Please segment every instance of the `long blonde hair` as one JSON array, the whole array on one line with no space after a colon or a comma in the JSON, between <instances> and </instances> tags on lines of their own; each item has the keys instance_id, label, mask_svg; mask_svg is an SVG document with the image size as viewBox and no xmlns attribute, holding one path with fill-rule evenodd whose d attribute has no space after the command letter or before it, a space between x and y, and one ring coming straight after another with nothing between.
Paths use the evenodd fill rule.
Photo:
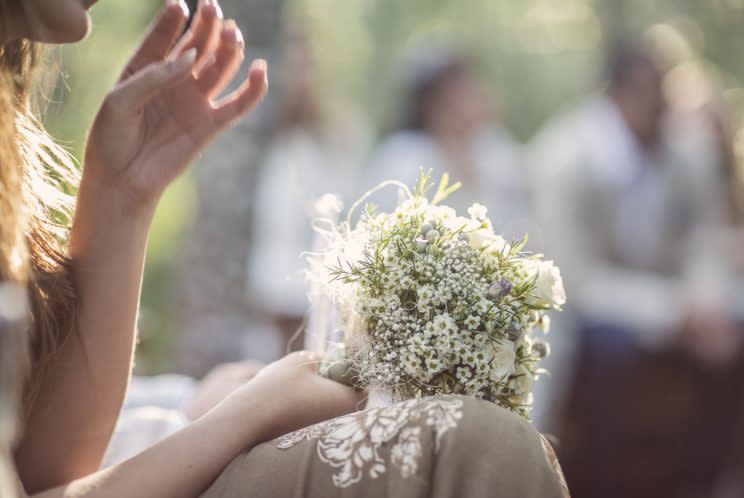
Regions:
<instances>
[{"instance_id":1,"label":"long blonde hair","mask_svg":"<svg viewBox=\"0 0 744 498\"><path fill-rule=\"evenodd\" d=\"M26 383L24 406L27 413L36 395L39 383L60 347L74 330L77 298L70 260L66 248L69 223L75 200L67 192L78 184L78 171L69 155L50 138L36 118L32 101L34 73L40 59L41 47L26 40L15 40L0 48L0 278L27 286L31 313L27 347L29 377ZM7 2L0 1L0 15L7 9Z\"/></svg>"}]
</instances>

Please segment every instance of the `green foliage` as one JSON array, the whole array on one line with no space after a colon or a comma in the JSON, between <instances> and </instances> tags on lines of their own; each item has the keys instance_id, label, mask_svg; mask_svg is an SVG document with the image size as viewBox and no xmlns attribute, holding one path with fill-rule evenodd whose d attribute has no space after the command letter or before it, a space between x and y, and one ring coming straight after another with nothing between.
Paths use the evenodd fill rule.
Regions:
<instances>
[{"instance_id":1,"label":"green foliage","mask_svg":"<svg viewBox=\"0 0 744 498\"><path fill-rule=\"evenodd\" d=\"M631 40L642 39L653 26L665 26L688 47L687 59L713 69L720 77L725 99L734 107L737 128L741 127L744 102L740 88L744 79L744 70L737 42L742 37L741 22L744 6L743 0L662 0L650 2L646 0L349 0L302 0L302 4L313 26L322 78L331 95L344 95L363 107L378 125L384 128L394 123L401 103L398 90L403 58L415 48L433 41L452 41L472 53L498 98L505 123L522 139L529 139L545 119L597 86L601 75L603 57L612 41L622 35ZM670 40L656 40L664 46Z\"/></svg>"}]
</instances>

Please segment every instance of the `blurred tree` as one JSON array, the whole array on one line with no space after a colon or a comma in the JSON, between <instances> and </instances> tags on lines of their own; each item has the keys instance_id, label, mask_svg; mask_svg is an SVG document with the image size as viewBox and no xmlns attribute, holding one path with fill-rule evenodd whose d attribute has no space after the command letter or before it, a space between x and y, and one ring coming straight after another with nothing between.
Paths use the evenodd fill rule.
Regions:
<instances>
[{"instance_id":1,"label":"blurred tree","mask_svg":"<svg viewBox=\"0 0 744 498\"><path fill-rule=\"evenodd\" d=\"M322 65L330 91L354 98L379 125L387 125L398 106L396 91L402 56L415 46L435 40L449 40L462 46L479 60L505 105L507 123L522 139L528 139L546 117L592 89L598 80L602 57L615 40L626 37L638 39L653 25L668 24L693 46L697 55L731 77L727 89L738 89L744 79L744 69L735 41L741 37L740 27L744 5L743 0L716 0L708 2L693 0L563 0L559 2L548 0L411 0L404 2L389 0L349 0L341 4L332 0L304 0L300 2L313 23ZM736 109L742 109L741 93L728 93L737 96Z\"/></svg>"},{"instance_id":2,"label":"blurred tree","mask_svg":"<svg viewBox=\"0 0 744 498\"><path fill-rule=\"evenodd\" d=\"M602 0L599 7L600 13L600 17L602 21L605 44L605 51L611 50L613 46L623 40L627 35L627 0Z\"/></svg>"}]
</instances>

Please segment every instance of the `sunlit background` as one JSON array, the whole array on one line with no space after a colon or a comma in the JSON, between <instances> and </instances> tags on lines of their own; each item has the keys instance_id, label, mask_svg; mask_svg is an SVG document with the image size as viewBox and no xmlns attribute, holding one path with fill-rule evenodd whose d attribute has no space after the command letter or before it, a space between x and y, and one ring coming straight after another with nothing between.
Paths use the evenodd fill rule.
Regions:
<instances>
[{"instance_id":1,"label":"sunlit background","mask_svg":"<svg viewBox=\"0 0 744 498\"><path fill-rule=\"evenodd\" d=\"M335 161L340 175L348 175L346 196L364 192L375 148L396 126L407 103L404 90L422 60L453 49L467 57L490 99L490 115L528 154L543 126L601 90L607 58L620 40L648 46L663 62L663 89L670 111L687 115L703 108L714 111L722 149L731 154L725 182L728 207L741 214L739 188L744 158L744 0L297 0L224 0L224 15L236 18L246 37L248 55L268 58L272 93L259 111L204 154L196 167L169 189L158 210L150 239L143 289L137 371L145 375L174 371L200 376L213 364L253 356L267 362L281 354L304 314L296 302L273 306L266 296L297 290L261 283L272 277L254 275L272 259L256 259L272 224L290 224L297 233L309 230L306 218L292 219L292 211L280 206L295 178L268 178L265 169L286 167L281 161ZM554 375L543 382L535 417L540 429L555 433L569 482L575 497L743 497L742 452L732 441L744 441L744 390L741 354L713 366L665 347L643 352L644 368L608 366L598 374L570 321L559 322L554 333L574 337L569 342L555 336ZM93 8L94 31L85 42L61 50L62 71L47 112L46 123L51 132L80 159L86 131L97 108L160 3L153 1L103 0ZM287 120L320 128L326 156L293 140L281 147ZM619 399L613 414L602 410L589 430L578 426L592 414L575 413ZM576 373L609 378L604 390L577 386ZM535 229L536 250L550 249L549 231ZM277 270L277 282L296 277ZM735 317L742 318L742 309L727 309ZM729 271L744 276L744 264ZM701 391L698 384L712 386L712 393ZM524 231L540 225L525 221ZM295 252L296 236L286 247ZM740 341L725 343L736 349Z\"/></svg>"}]
</instances>

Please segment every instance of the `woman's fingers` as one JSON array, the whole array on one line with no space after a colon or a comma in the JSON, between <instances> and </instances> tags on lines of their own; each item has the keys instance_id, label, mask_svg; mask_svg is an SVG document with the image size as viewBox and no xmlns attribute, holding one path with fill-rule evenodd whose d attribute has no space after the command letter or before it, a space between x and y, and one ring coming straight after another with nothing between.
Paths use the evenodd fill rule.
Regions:
<instances>
[{"instance_id":1,"label":"woman's fingers","mask_svg":"<svg viewBox=\"0 0 744 498\"><path fill-rule=\"evenodd\" d=\"M240 67L244 57L243 53L244 45L242 34L233 20L229 20L224 23L220 37L220 43L215 53L213 62L205 67L200 74L197 84L208 98L214 98L219 95L232 80Z\"/></svg>"},{"instance_id":2,"label":"woman's fingers","mask_svg":"<svg viewBox=\"0 0 744 498\"><path fill-rule=\"evenodd\" d=\"M317 373L320 365L323 359L322 355L317 353L305 350L302 350L291 353L285 357L285 361L291 362L299 368L305 369L311 373Z\"/></svg>"},{"instance_id":3,"label":"woman's fingers","mask_svg":"<svg viewBox=\"0 0 744 498\"><path fill-rule=\"evenodd\" d=\"M191 28L182 38L173 50L174 55L177 56L193 48L197 49L197 61L193 70L197 75L207 63L219 43L222 24L222 12L215 0L200 0L197 12Z\"/></svg>"},{"instance_id":4,"label":"woman's fingers","mask_svg":"<svg viewBox=\"0 0 744 498\"><path fill-rule=\"evenodd\" d=\"M123 114L139 112L145 104L171 86L187 78L191 77L197 56L196 49L190 49L172 61L154 63L149 65L118 85L109 95L107 99L107 105Z\"/></svg>"},{"instance_id":5,"label":"woman's fingers","mask_svg":"<svg viewBox=\"0 0 744 498\"><path fill-rule=\"evenodd\" d=\"M162 61L167 57L183 30L188 18L188 8L182 0L168 0L164 8L148 29L147 33L125 68L120 81L125 79L152 63Z\"/></svg>"},{"instance_id":6,"label":"woman's fingers","mask_svg":"<svg viewBox=\"0 0 744 498\"><path fill-rule=\"evenodd\" d=\"M268 89L267 66L266 61L262 59L256 59L251 65L247 79L240 88L228 96L217 104L215 110L215 121L218 128L224 128L237 120L252 109L259 103L266 93Z\"/></svg>"}]
</instances>

